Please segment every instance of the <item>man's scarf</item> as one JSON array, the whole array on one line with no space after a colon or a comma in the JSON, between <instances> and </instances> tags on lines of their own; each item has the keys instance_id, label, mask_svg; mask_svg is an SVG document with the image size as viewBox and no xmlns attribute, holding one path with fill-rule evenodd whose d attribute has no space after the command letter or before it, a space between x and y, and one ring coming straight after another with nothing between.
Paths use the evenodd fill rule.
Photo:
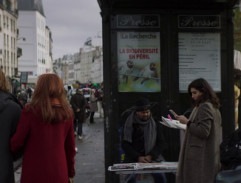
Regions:
<instances>
[{"instance_id":1,"label":"man's scarf","mask_svg":"<svg viewBox=\"0 0 241 183\"><path fill-rule=\"evenodd\" d=\"M145 155L147 155L153 148L155 146L157 133L156 129L156 125L154 119L153 121L152 115L147 121L143 121L138 118L135 113L137 111L133 111L127 118L124 128L124 140L129 142L132 143L132 136L133 128L133 124L136 124L143 125L144 129L144 139Z\"/></svg>"}]
</instances>

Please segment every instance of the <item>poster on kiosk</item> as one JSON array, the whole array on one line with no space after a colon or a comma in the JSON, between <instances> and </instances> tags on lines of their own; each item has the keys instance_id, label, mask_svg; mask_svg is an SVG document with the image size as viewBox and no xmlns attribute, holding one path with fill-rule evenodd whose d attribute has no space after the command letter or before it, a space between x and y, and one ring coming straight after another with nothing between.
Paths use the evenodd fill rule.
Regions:
<instances>
[{"instance_id":1,"label":"poster on kiosk","mask_svg":"<svg viewBox=\"0 0 241 183\"><path fill-rule=\"evenodd\" d=\"M160 77L161 73L160 72L161 68L160 61L160 33L158 32L117 32L118 68L118 88L119 92L160 92L161 88Z\"/></svg>"}]
</instances>

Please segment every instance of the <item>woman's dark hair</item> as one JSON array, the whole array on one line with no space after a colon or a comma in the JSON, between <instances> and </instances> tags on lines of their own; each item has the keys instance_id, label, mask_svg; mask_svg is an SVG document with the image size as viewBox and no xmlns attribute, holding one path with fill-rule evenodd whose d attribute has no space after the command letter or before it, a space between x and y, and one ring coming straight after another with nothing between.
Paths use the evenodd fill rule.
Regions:
<instances>
[{"instance_id":1,"label":"woman's dark hair","mask_svg":"<svg viewBox=\"0 0 241 183\"><path fill-rule=\"evenodd\" d=\"M212 88L206 80L202 78L200 78L191 82L188 87L188 92L191 96L192 95L191 90L191 88L194 88L199 91L203 93L202 94L201 98L197 101L192 100L192 104L196 106L199 106L199 104L204 102L208 100L209 101L214 105L214 107L218 108L218 110L221 106L219 99L216 94L213 90Z\"/></svg>"}]
</instances>

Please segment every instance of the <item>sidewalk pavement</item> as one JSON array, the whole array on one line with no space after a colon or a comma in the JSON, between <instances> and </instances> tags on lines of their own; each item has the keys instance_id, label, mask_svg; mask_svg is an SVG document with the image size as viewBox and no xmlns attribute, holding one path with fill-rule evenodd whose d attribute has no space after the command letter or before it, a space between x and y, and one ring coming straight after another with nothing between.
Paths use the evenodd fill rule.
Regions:
<instances>
[{"instance_id":1,"label":"sidewalk pavement","mask_svg":"<svg viewBox=\"0 0 241 183\"><path fill-rule=\"evenodd\" d=\"M96 122L93 124L89 124L89 123L87 118L87 122L83 124L83 139L79 141L77 135L76 138L76 146L78 149L78 151L75 158L75 168L76 174L74 178L74 182L79 183L77 182L90 183L104 183L105 181L105 172L104 149L104 125L103 118L100 118L98 112L95 116L94 121ZM15 181L16 183L20 183L21 169L21 165L15 172Z\"/></svg>"}]
</instances>

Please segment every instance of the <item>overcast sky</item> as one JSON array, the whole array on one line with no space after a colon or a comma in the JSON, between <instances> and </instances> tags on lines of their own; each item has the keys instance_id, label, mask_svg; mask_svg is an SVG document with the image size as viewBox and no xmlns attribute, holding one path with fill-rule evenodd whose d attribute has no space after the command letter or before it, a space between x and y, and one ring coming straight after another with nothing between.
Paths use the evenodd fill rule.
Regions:
<instances>
[{"instance_id":1,"label":"overcast sky","mask_svg":"<svg viewBox=\"0 0 241 183\"><path fill-rule=\"evenodd\" d=\"M90 37L96 36L97 34L101 34L102 25L101 22L100 9L97 0L67 0L69 1L63 0L42 0L45 14L46 18L46 24L50 29L52 33L53 43L53 59L61 58L66 54L72 54L78 52L87 38Z\"/></svg>"}]
</instances>

